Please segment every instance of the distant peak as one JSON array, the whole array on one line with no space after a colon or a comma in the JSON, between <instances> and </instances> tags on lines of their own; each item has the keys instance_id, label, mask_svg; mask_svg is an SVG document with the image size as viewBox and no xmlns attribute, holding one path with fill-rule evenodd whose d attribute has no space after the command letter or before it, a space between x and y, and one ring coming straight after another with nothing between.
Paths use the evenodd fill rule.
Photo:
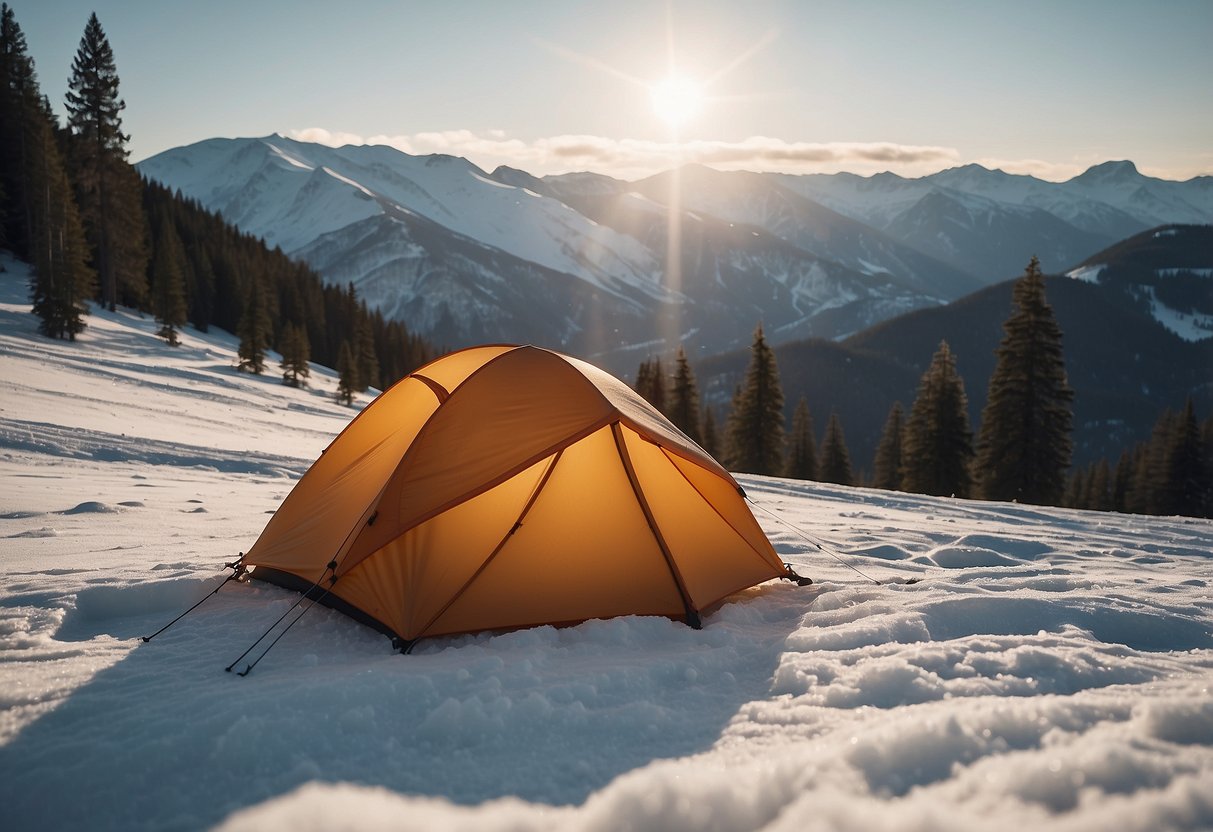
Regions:
<instances>
[{"instance_id":1,"label":"distant peak","mask_svg":"<svg viewBox=\"0 0 1213 832\"><path fill-rule=\"evenodd\" d=\"M1104 180L1121 179L1138 176L1139 172L1134 163L1128 160L1108 161L1091 167L1078 177L1079 180Z\"/></svg>"}]
</instances>

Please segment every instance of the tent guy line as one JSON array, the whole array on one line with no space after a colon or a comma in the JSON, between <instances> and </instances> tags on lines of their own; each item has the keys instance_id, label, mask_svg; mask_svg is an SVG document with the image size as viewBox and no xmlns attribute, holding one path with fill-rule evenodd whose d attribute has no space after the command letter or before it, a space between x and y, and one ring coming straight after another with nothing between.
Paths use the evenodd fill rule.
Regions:
<instances>
[{"instance_id":1,"label":"tent guy line","mask_svg":"<svg viewBox=\"0 0 1213 832\"><path fill-rule=\"evenodd\" d=\"M877 580L846 561L838 554L834 552L793 524L760 504L742 491L746 501L789 529L821 551L874 584L884 586L894 582L904 586L921 582L921 578L913 578L898 582ZM808 585L799 581L811 583L811 579L801 578L797 581L802 585Z\"/></svg>"}]
</instances>

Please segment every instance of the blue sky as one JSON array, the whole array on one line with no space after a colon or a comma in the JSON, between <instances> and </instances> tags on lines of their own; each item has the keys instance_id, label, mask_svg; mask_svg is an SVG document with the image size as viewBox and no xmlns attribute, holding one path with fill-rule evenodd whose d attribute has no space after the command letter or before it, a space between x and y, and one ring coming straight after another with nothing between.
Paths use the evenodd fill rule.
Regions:
<instances>
[{"instance_id":1,"label":"blue sky","mask_svg":"<svg viewBox=\"0 0 1213 832\"><path fill-rule=\"evenodd\" d=\"M1061 180L1105 159L1133 159L1144 172L1175 179L1213 172L1213 8L1211 0L1000 2L826 2L763 0L743 2L527 2L451 2L255 0L190 3L173 0L13 0L12 5L36 61L42 88L60 112L71 60L89 13L95 9L116 53L132 160L214 136L258 136L274 132L333 143L387 142L407 151L463 154L488 169L505 162L540 174L587 169L625 176L644 175L690 158L720 167L803 172L850 170L865 174L888 169L914 176L972 161ZM672 68L703 92L695 113L677 125L654 110L650 91Z\"/></svg>"}]
</instances>

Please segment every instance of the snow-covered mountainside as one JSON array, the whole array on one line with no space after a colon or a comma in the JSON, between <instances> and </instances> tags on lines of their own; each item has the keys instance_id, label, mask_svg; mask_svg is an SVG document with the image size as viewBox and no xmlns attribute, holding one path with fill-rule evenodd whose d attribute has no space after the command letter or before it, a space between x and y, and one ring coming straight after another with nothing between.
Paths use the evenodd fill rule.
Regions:
<instances>
[{"instance_id":1,"label":"snow-covered mountainside","mask_svg":"<svg viewBox=\"0 0 1213 832\"><path fill-rule=\"evenodd\" d=\"M673 268L663 239L670 222L661 203L644 199L643 214L656 220L660 239L649 238L623 223L583 212L532 177L493 177L463 159L446 156L414 157L384 146L325 147L272 136L261 139L211 140L165 152L140 164L140 170L292 255L305 259L331 281L355 283L365 298L440 344L459 346L491 340L525 341L577 352L622 370L634 367L639 357L683 343L691 350L713 352L746 344L757 321L766 320L783 337L841 336L908 309L936 304L967 289L966 277L915 252L902 252L901 261L870 254L880 265L853 268L785 241L774 254L755 250L750 237L765 236L761 226L736 235L743 246L717 244ZM805 280L813 281L812 297L788 309L788 296L799 296ZM601 176L590 189L602 193L618 190L619 183Z\"/></svg>"},{"instance_id":2,"label":"snow-covered mountainside","mask_svg":"<svg viewBox=\"0 0 1213 832\"><path fill-rule=\"evenodd\" d=\"M781 557L818 581L812 588L769 583L730 597L697 631L661 618L637 617L425 641L408 657L392 653L385 637L326 607L311 608L246 679L222 670L299 597L274 586L231 583L149 644L146 636L220 585L222 563L248 548L295 481L356 411L332 403L333 375L316 366L309 391L236 372L233 339L187 331L176 350L154 337L152 320L95 310L78 342L43 340L28 309L25 267L5 259L0 277L0 765L4 830L437 830L995 830L1196 830L1213 828L1213 523L933 498L759 477L741 478ZM566 568L579 568L572 539Z\"/></svg>"},{"instance_id":3,"label":"snow-covered mountainside","mask_svg":"<svg viewBox=\"0 0 1213 832\"><path fill-rule=\"evenodd\" d=\"M1199 341L1213 337L1213 225L1169 225L1136 235L1092 256L1067 273L1072 278L1102 285L1143 309L1174 334L1187 341Z\"/></svg>"},{"instance_id":4,"label":"snow-covered mountainside","mask_svg":"<svg viewBox=\"0 0 1213 832\"><path fill-rule=\"evenodd\" d=\"M1047 272L1069 267L1097 249L1153 226L1171 223L1213 223L1213 177L1198 177L1182 183L1142 175L1131 162L1111 162L1095 166L1069 181L1054 183L1026 175L1014 175L972 164L911 180L887 172L864 178L853 174L782 176L779 180L788 188L886 232L905 243L976 274L986 284L1016 276L1032 253L1039 256Z\"/></svg>"},{"instance_id":5,"label":"snow-covered mountainside","mask_svg":"<svg viewBox=\"0 0 1213 832\"><path fill-rule=\"evenodd\" d=\"M1143 177L1129 162L1100 165L1064 184L969 165L912 181L888 173L870 177L722 173L695 164L632 184L588 172L540 178L506 167L488 174L463 158L409 155L385 146L328 147L274 136L257 139L214 139L164 152L139 164L142 173L182 192L245 230L314 265L330 282L354 282L369 301L439 343L456 347L487 340L527 341L574 351L626 372L641 358L681 343L693 353L708 354L746 345L755 324L763 320L776 342L814 336L840 338L906 311L936 305L1017 275L1034 253L1050 272L1066 268L1127 235L1164 222L1207 222L1213 219L1213 181L1207 176L1182 183Z\"/></svg>"}]
</instances>

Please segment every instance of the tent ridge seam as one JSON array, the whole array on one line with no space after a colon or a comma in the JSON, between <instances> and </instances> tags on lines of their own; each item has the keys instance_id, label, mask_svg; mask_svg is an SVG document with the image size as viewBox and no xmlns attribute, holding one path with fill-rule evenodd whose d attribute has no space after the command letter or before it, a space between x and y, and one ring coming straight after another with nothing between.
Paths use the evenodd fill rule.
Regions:
<instances>
[{"instance_id":1,"label":"tent ridge seam","mask_svg":"<svg viewBox=\"0 0 1213 832\"><path fill-rule=\"evenodd\" d=\"M623 438L621 424L618 420L611 425L616 448L624 467L634 494L641 508L647 523L662 553L676 588L683 603L688 626L699 629L702 625L679 569L667 542L662 534L642 489Z\"/></svg>"}]
</instances>

